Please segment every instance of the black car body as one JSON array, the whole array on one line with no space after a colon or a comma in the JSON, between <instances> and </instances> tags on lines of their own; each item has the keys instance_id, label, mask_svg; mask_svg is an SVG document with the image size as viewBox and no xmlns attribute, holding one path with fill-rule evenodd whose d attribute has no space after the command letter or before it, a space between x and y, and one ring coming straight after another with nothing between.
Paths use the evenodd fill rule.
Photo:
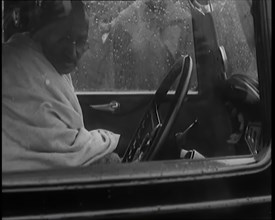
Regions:
<instances>
[{"instance_id":1,"label":"black car body","mask_svg":"<svg viewBox=\"0 0 275 220\"><path fill-rule=\"evenodd\" d=\"M271 219L271 53L271 0L242 1L250 5L254 28L258 80L240 74L228 75L229 70L227 64L228 60L224 48L219 44L213 19L214 13L210 0L200 1L190 1L195 8L191 8L194 48L193 62L196 63L197 85L195 92L188 92L169 134L173 134L184 131L197 119L198 123L189 130L185 142L187 150L195 149L205 155L204 159L197 160L169 159L169 151L174 143L169 141L168 134L164 144L164 159L127 163L55 170L2 173L2 219L102 219L117 218L132 219L151 218L232 219ZM100 127L115 131L124 136L123 142L126 147L154 95L154 92L81 92L77 93L83 112L85 124L88 129ZM241 130L241 137L234 145L234 153L228 148L219 148L226 145L227 126L220 126L225 121L216 116L220 114L228 115L232 114L232 109L236 109L244 116L244 126ZM112 105L108 105L101 111L97 109L112 101L119 103L119 110L112 110ZM5 7L7 11L14 7L5 0ZM115 28L106 40L107 44L110 37L116 38ZM233 126L234 116L230 116L233 130L239 130ZM5 29L6 40L12 32ZM169 92L166 99L172 99L174 94ZM120 149L122 158L127 149ZM20 30L15 28L15 32L25 31L24 26ZM23 6L19 4L15 7L23 9Z\"/></svg>"}]
</instances>

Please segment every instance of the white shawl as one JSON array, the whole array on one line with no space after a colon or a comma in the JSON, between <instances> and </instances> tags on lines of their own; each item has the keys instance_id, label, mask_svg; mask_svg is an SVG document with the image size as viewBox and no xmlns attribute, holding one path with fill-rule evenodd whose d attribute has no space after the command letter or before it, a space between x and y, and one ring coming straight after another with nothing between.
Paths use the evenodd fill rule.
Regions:
<instances>
[{"instance_id":1,"label":"white shawl","mask_svg":"<svg viewBox=\"0 0 275 220\"><path fill-rule=\"evenodd\" d=\"M119 135L113 133L102 129L88 131L84 128L82 112L71 81L70 75L61 75L57 73L55 69L42 54L39 49L32 40L25 35L21 34L16 34L8 43L2 44L2 172L9 171L32 170L65 167L86 166L108 154L114 151L117 145L119 139Z\"/></svg>"}]
</instances>

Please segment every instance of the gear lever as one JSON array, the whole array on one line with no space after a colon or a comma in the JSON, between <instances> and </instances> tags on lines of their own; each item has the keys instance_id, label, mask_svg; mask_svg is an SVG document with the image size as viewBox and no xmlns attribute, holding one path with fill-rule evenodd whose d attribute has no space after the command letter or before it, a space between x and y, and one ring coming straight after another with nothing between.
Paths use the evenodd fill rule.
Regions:
<instances>
[{"instance_id":1,"label":"gear lever","mask_svg":"<svg viewBox=\"0 0 275 220\"><path fill-rule=\"evenodd\" d=\"M181 149L184 144L186 135L189 130L190 132L190 129L194 127L194 124L195 126L198 122L198 119L196 118L193 123L190 124L183 132L179 132L175 134L176 142L177 147Z\"/></svg>"}]
</instances>

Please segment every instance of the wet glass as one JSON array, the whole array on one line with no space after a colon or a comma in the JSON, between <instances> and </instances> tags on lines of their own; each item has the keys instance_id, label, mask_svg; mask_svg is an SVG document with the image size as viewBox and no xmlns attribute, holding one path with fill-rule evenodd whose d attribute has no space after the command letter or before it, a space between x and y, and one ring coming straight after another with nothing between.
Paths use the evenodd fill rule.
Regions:
<instances>
[{"instance_id":1,"label":"wet glass","mask_svg":"<svg viewBox=\"0 0 275 220\"><path fill-rule=\"evenodd\" d=\"M89 33L88 40L90 49L85 53L79 63L78 69L76 73L72 75L76 91L155 91L172 66L176 59L183 55L191 55L194 64L190 89L196 90L197 84L196 66L194 50L192 25L190 8L187 1L180 1L170 0L168 1L153 1L154 5L149 5L144 1L85 1L89 17Z\"/></svg>"}]
</instances>

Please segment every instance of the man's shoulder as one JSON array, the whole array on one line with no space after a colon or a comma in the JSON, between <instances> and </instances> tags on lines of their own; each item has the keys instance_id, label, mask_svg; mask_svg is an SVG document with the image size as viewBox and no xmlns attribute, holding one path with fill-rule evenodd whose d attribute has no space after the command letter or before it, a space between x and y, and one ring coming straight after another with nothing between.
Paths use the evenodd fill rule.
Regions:
<instances>
[{"instance_id":1,"label":"man's shoulder","mask_svg":"<svg viewBox=\"0 0 275 220\"><path fill-rule=\"evenodd\" d=\"M10 38L7 42L3 43L2 44L2 68L5 67L13 67L17 65L15 64L20 64L20 66L24 66L24 64L29 65L29 62L32 62L33 58L38 56L35 44L28 35L20 33L21 34L16 34Z\"/></svg>"},{"instance_id":2,"label":"man's shoulder","mask_svg":"<svg viewBox=\"0 0 275 220\"><path fill-rule=\"evenodd\" d=\"M11 36L10 39L6 42L2 43L2 48L3 48L8 51L11 50L20 51L24 52L27 48L31 48L34 47L35 44L33 40L32 40L27 32L23 33L17 33ZM3 53L3 49L2 49L2 53Z\"/></svg>"},{"instance_id":3,"label":"man's shoulder","mask_svg":"<svg viewBox=\"0 0 275 220\"><path fill-rule=\"evenodd\" d=\"M2 63L9 63L8 61L10 60L15 60L13 59L19 58L21 59L25 57L24 55L27 53L27 50L26 50L28 46L26 38L25 40L22 34L17 34L13 36L7 41L8 42L2 43L2 57L3 59L7 59L8 60Z\"/></svg>"}]
</instances>

